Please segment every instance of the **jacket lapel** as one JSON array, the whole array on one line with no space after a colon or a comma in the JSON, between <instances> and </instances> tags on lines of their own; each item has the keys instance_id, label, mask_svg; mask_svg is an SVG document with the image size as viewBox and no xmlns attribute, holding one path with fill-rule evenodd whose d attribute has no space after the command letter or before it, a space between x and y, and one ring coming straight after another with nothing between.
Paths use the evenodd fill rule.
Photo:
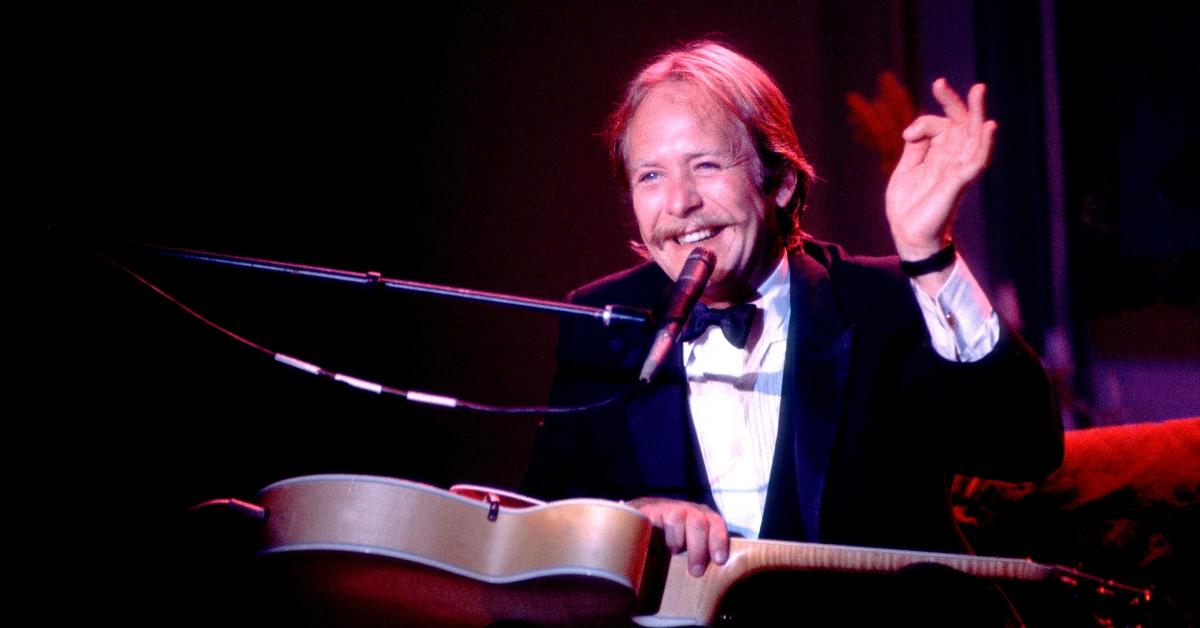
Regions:
<instances>
[{"instance_id":1,"label":"jacket lapel","mask_svg":"<svg viewBox=\"0 0 1200 628\"><path fill-rule=\"evenodd\" d=\"M790 258L791 286L791 309L781 406L781 421L761 535L768 538L785 538L815 541L819 539L821 507L832 452L843 416L854 328L844 321L838 309L827 270L806 254L793 254Z\"/></svg>"}]
</instances>

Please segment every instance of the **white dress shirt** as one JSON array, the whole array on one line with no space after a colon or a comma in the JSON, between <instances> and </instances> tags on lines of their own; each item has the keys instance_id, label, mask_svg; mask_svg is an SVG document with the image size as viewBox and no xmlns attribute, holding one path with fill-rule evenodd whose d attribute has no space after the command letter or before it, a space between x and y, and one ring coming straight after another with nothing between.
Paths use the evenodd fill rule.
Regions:
<instances>
[{"instance_id":1,"label":"white dress shirt","mask_svg":"<svg viewBox=\"0 0 1200 628\"><path fill-rule=\"evenodd\" d=\"M698 339L683 344L683 357L689 385L689 407L714 499L731 533L757 539L762 519L778 430L790 308L789 268L786 255L758 289L759 298L751 302L760 308L744 350L731 346L718 326L709 327ZM991 305L964 263L958 258L948 281L933 298L911 283L937 353L947 360L966 362L982 359L996 344L1000 325Z\"/></svg>"}]
</instances>

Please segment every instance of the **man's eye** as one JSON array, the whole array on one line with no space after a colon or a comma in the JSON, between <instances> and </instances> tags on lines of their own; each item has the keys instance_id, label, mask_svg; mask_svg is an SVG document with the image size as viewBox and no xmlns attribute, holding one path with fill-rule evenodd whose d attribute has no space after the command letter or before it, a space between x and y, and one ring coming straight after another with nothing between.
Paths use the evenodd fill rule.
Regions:
<instances>
[{"instance_id":1,"label":"man's eye","mask_svg":"<svg viewBox=\"0 0 1200 628\"><path fill-rule=\"evenodd\" d=\"M720 164L716 162L708 161L697 164L696 168L701 170L712 169L720 169Z\"/></svg>"},{"instance_id":2,"label":"man's eye","mask_svg":"<svg viewBox=\"0 0 1200 628\"><path fill-rule=\"evenodd\" d=\"M639 175L636 182L649 182L658 180L660 177L660 173L656 172L646 172Z\"/></svg>"}]
</instances>

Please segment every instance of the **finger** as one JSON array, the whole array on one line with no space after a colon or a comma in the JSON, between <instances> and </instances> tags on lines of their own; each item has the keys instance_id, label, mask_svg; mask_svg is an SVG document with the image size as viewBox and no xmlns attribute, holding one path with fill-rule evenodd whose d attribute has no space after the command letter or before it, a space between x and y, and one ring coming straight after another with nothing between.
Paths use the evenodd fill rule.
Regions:
<instances>
[{"instance_id":1,"label":"finger","mask_svg":"<svg viewBox=\"0 0 1200 628\"><path fill-rule=\"evenodd\" d=\"M718 564L725 564L729 556L729 548L730 544L728 531L724 521L720 516L715 513L710 513L708 525L708 545L712 560Z\"/></svg>"},{"instance_id":2,"label":"finger","mask_svg":"<svg viewBox=\"0 0 1200 628\"><path fill-rule=\"evenodd\" d=\"M919 140L921 141L906 142L901 156L896 167L897 172L909 169L923 162L931 144L929 140Z\"/></svg>"},{"instance_id":3,"label":"finger","mask_svg":"<svg viewBox=\"0 0 1200 628\"><path fill-rule=\"evenodd\" d=\"M939 78L933 84L932 92L935 98L942 106L947 117L956 122L962 121L967 118L967 108L957 93L948 84L944 78Z\"/></svg>"},{"instance_id":4,"label":"finger","mask_svg":"<svg viewBox=\"0 0 1200 628\"><path fill-rule=\"evenodd\" d=\"M903 131L902 136L906 142L915 142L924 139L931 138L945 130L950 123L948 119L942 116L924 115L919 117Z\"/></svg>"},{"instance_id":5,"label":"finger","mask_svg":"<svg viewBox=\"0 0 1200 628\"><path fill-rule=\"evenodd\" d=\"M981 136L978 144L975 148L970 160L973 167L980 171L987 167L990 163L994 148L994 138L998 125L995 121L991 120L984 123L980 134Z\"/></svg>"},{"instance_id":6,"label":"finger","mask_svg":"<svg viewBox=\"0 0 1200 628\"><path fill-rule=\"evenodd\" d=\"M707 517L701 512L693 510L688 515L686 525L686 541L688 557L689 571L692 575L698 577L703 575L709 559L708 537L709 529Z\"/></svg>"},{"instance_id":7,"label":"finger","mask_svg":"<svg viewBox=\"0 0 1200 628\"><path fill-rule=\"evenodd\" d=\"M665 540L669 548L672 553L678 553L682 551L686 548L685 515L683 509L669 509L663 513L662 520L662 524Z\"/></svg>"},{"instance_id":8,"label":"finger","mask_svg":"<svg viewBox=\"0 0 1200 628\"><path fill-rule=\"evenodd\" d=\"M648 518L652 526L663 528L663 515L662 508L657 504L644 498L637 498L626 503L636 508Z\"/></svg>"},{"instance_id":9,"label":"finger","mask_svg":"<svg viewBox=\"0 0 1200 628\"><path fill-rule=\"evenodd\" d=\"M986 86L981 83L974 84L968 94L968 102L970 121L975 128L981 127L986 120L986 108L985 104L986 90Z\"/></svg>"},{"instance_id":10,"label":"finger","mask_svg":"<svg viewBox=\"0 0 1200 628\"><path fill-rule=\"evenodd\" d=\"M995 139L995 135L998 130L998 124L995 120L990 120L984 124L984 139L982 147L986 155L983 166L989 166L994 152Z\"/></svg>"},{"instance_id":11,"label":"finger","mask_svg":"<svg viewBox=\"0 0 1200 628\"><path fill-rule=\"evenodd\" d=\"M969 141L963 150L962 157L958 162L954 169L956 176L965 186L977 179L990 162L993 150L994 140L994 134L998 124L994 121L988 121L983 124L977 137Z\"/></svg>"}]
</instances>

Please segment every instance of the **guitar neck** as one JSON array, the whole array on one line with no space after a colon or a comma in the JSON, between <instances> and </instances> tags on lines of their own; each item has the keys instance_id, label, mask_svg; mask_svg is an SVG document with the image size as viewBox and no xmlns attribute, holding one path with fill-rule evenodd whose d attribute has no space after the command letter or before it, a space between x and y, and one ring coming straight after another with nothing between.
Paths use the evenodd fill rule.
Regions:
<instances>
[{"instance_id":1,"label":"guitar neck","mask_svg":"<svg viewBox=\"0 0 1200 628\"><path fill-rule=\"evenodd\" d=\"M1026 559L1002 558L946 553L774 541L757 541L733 539L730 553L744 563L742 577L759 571L784 569L846 572L857 573L893 573L913 564L930 563L949 567L971 576L999 580L1041 580L1052 574L1052 567Z\"/></svg>"},{"instance_id":2,"label":"guitar neck","mask_svg":"<svg viewBox=\"0 0 1200 628\"><path fill-rule=\"evenodd\" d=\"M722 566L711 565L700 578L688 575L686 555L675 555L671 559L660 605L657 614L634 618L639 625L654 626L707 625L711 623L720 599L737 581L759 572L783 570L840 572L870 574L894 573L910 565L932 563L952 568L971 576L996 580L1042 580L1052 576L1055 568L1024 559L1000 558L943 553L790 542L732 539L729 560Z\"/></svg>"}]
</instances>

